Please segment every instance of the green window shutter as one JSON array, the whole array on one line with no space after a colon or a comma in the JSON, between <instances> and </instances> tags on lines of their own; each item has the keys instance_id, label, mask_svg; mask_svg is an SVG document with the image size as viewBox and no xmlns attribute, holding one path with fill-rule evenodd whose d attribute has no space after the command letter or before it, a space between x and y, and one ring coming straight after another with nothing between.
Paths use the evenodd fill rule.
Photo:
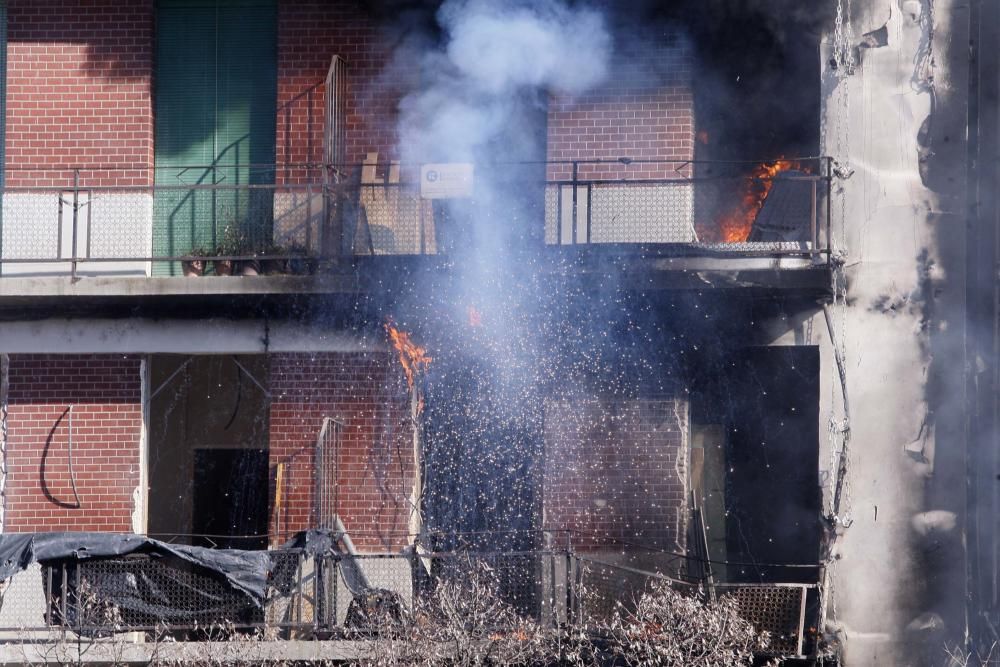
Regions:
<instances>
[{"instance_id":1,"label":"green window shutter","mask_svg":"<svg viewBox=\"0 0 1000 667\"><path fill-rule=\"evenodd\" d=\"M241 248L261 248L270 243L273 223L273 197L270 191L248 190L239 186L274 182L276 100L276 8L273 1L243 0L161 0L157 8L156 116L156 185L180 187L174 190L158 190L154 204L154 255L183 255L195 248L211 252L228 240L241 239ZM153 270L159 275L180 273L178 265L160 262ZM190 185L217 185L220 189L183 189Z\"/></svg>"}]
</instances>

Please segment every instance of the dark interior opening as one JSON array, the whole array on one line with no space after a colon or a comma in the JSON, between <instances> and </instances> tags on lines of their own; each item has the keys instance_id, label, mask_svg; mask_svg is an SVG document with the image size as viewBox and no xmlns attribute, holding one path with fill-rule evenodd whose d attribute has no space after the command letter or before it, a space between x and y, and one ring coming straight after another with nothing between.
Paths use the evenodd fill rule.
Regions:
<instances>
[{"instance_id":1,"label":"dark interior opening","mask_svg":"<svg viewBox=\"0 0 1000 667\"><path fill-rule=\"evenodd\" d=\"M785 347L746 347L729 352L730 361L699 395L693 430L693 461L700 461L695 488L700 490L711 559L730 563L727 567L715 567L717 577L735 582L815 582L816 568L785 567L781 565L815 565L819 559L821 502L819 479L819 355L817 346L789 346Z\"/></svg>"},{"instance_id":2,"label":"dark interior opening","mask_svg":"<svg viewBox=\"0 0 1000 667\"><path fill-rule=\"evenodd\" d=\"M243 549L267 549L268 498L266 492L268 481L268 449L197 449L194 453L194 482L193 519L194 545Z\"/></svg>"}]
</instances>

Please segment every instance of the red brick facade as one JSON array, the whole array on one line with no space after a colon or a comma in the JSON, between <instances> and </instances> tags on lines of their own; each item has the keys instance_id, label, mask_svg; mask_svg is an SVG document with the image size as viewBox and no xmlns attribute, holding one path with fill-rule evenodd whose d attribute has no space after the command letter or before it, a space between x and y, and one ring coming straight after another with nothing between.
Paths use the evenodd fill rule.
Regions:
<instances>
[{"instance_id":1,"label":"red brick facade","mask_svg":"<svg viewBox=\"0 0 1000 667\"><path fill-rule=\"evenodd\" d=\"M84 186L143 185L151 183L154 139L153 96L155 14L153 1L117 2L110 0L43 0L39 2L14 2L8 8L8 37L6 149L7 186L66 186L72 183L72 171L31 170L27 167L85 166L91 169L82 175ZM323 162L325 79L332 55L340 55L348 64L346 161L358 164L367 152L378 152L383 159L395 155L395 116L401 88L382 75L393 54L361 3L355 1L283 0L278 3L278 73L277 164ZM95 167L131 167L98 172Z\"/></svg>"},{"instance_id":2,"label":"red brick facade","mask_svg":"<svg viewBox=\"0 0 1000 667\"><path fill-rule=\"evenodd\" d=\"M135 169L84 175L86 185L136 185L150 183L154 141L153 94L155 16L153 1L117 2L110 0L46 0L12 3L8 9L8 47L6 145L6 168L18 170L8 176L7 185L64 185L71 182L71 172L51 173L23 170L27 167L130 165ZM417 81L417 72L393 61L392 45L363 4L354 0L282 0L278 1L277 107L276 159L279 165L323 162L325 79L332 55L339 55L347 62L345 161L358 164L370 151L384 159L397 157L396 138L397 107L404 90ZM681 40L644 55L645 62L626 61L614 64L612 82L589 94L573 98L552 96L548 115L548 160L618 159L687 160L694 156L694 136L691 53ZM585 177L615 176L615 166L589 167ZM661 177L664 170L630 168L629 177ZM551 172L552 178L567 178L569 171L562 169Z\"/></svg>"},{"instance_id":3,"label":"red brick facade","mask_svg":"<svg viewBox=\"0 0 1000 667\"><path fill-rule=\"evenodd\" d=\"M325 80L332 56L337 55L346 60L348 77L346 106L347 142L344 159L350 164L360 163L368 152L378 152L381 160L396 156L396 110L401 90L385 72L392 56L391 46L382 41L377 27L368 16L362 4L353 0L310 0L301 2L279 2L277 162L283 164L323 161Z\"/></svg>"},{"instance_id":4,"label":"red brick facade","mask_svg":"<svg viewBox=\"0 0 1000 667\"><path fill-rule=\"evenodd\" d=\"M612 544L619 540L671 550L685 544L687 456L687 404L681 399L661 397L635 400L603 400L547 401L545 419L544 527L549 530L572 530L577 546Z\"/></svg>"},{"instance_id":5,"label":"red brick facade","mask_svg":"<svg viewBox=\"0 0 1000 667\"><path fill-rule=\"evenodd\" d=\"M101 173L84 174L84 185L139 185L149 183L153 149L153 121L151 87L153 52L153 0L121 2L114 0L41 0L8 3L7 109L6 114L6 168L16 170L7 174L7 186L65 186L72 183L72 174L66 171L50 172L24 170L28 167L53 167L69 165L133 167Z\"/></svg>"},{"instance_id":6,"label":"red brick facade","mask_svg":"<svg viewBox=\"0 0 1000 667\"><path fill-rule=\"evenodd\" d=\"M340 419L344 424L337 459L338 511L358 548L373 550L395 550L405 544L413 470L408 398L398 361L384 353L352 354L274 354L271 358L270 456L273 470L283 463L282 508L272 516L272 529L279 539L310 526L313 498L314 445L325 416Z\"/></svg>"},{"instance_id":7,"label":"red brick facade","mask_svg":"<svg viewBox=\"0 0 1000 667\"><path fill-rule=\"evenodd\" d=\"M133 493L140 481L139 451L142 429L140 359L118 355L14 355L10 357L6 448L8 471L5 499L5 532L77 531L132 531ZM72 468L69 459L70 405L72 409ZM71 485L75 479L76 496Z\"/></svg>"},{"instance_id":8,"label":"red brick facade","mask_svg":"<svg viewBox=\"0 0 1000 667\"><path fill-rule=\"evenodd\" d=\"M593 92L578 97L552 96L549 103L548 118L547 157L548 161L563 161L629 158L636 160L686 161L694 158L694 103L692 91L692 54L681 40L673 44L647 53L642 61L618 61L612 68L611 81ZM583 178L667 178L676 176L675 165L634 165L626 169L620 164L599 165L581 165L578 176ZM570 165L549 168L549 178L568 179L572 174Z\"/></svg>"}]
</instances>

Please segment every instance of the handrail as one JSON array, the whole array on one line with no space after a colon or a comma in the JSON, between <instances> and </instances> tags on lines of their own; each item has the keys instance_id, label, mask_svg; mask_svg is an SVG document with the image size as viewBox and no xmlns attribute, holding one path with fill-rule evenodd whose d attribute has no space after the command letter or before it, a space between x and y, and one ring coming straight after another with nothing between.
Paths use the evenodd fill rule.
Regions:
<instances>
[{"instance_id":1,"label":"handrail","mask_svg":"<svg viewBox=\"0 0 1000 667\"><path fill-rule=\"evenodd\" d=\"M412 164L378 163L372 180L371 164L304 163L257 165L156 166L127 164L81 166L19 165L7 169L12 177L0 192L5 198L4 248L0 249L0 265L69 264L74 280L82 264L133 263L211 261L275 261L307 258L322 261L370 255L448 254L462 250L449 244L454 214L440 201L422 198ZM656 160L623 157L483 164L485 168L547 165L546 173L491 175L495 187L516 189L538 199L535 205L547 245L558 247L615 243L622 249L654 247L709 257L806 257L814 263L830 259L830 224L831 174L828 157L787 159L810 165L780 177L787 182L808 184L805 189L788 187L796 198L809 199L790 232L763 227L766 241L726 241L714 227L712 207L700 204L730 192L737 201L744 187L729 184L771 180L742 168L750 161ZM164 171L265 169L267 182L173 183L156 182ZM171 244L151 252L142 237L154 233L153 219L187 230L179 236L167 231ZM233 221L257 236L237 247L222 241ZM279 217L283 238L304 238L303 242L284 240L281 245L297 246L286 252L266 252L275 245ZM342 168L354 171L335 184L315 170ZM152 209L134 200L114 201L113 196L152 196ZM211 245L203 256L186 253L185 243ZM26 197L53 197L51 203ZM708 194L698 200L698 187Z\"/></svg>"}]
</instances>

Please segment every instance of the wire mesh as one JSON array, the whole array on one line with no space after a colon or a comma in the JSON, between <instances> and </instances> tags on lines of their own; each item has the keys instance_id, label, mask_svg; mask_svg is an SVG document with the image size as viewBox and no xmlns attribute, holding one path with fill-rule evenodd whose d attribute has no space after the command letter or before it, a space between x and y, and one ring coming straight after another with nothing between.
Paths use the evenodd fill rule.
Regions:
<instances>
[{"instance_id":1,"label":"wire mesh","mask_svg":"<svg viewBox=\"0 0 1000 667\"><path fill-rule=\"evenodd\" d=\"M324 418L316 443L316 451L314 457L314 467L315 507L314 525L321 529L336 529L336 519L338 512L337 478L339 445L342 424L331 418Z\"/></svg>"},{"instance_id":2,"label":"wire mesh","mask_svg":"<svg viewBox=\"0 0 1000 667\"><path fill-rule=\"evenodd\" d=\"M477 169L478 182L469 199L428 199L422 194L417 167L396 164L173 167L169 169L134 168L17 170L10 173L3 191L0 224L0 257L5 273L47 272L90 261L92 271L146 275L181 275L183 257L330 257L340 255L401 255L458 253L478 225L497 230L525 229L511 238L538 238L546 245L637 244L694 252L815 254L828 246L829 179L824 159L800 160L783 173L757 172L746 165L635 161L555 163Z\"/></svg>"},{"instance_id":3,"label":"wire mesh","mask_svg":"<svg viewBox=\"0 0 1000 667\"><path fill-rule=\"evenodd\" d=\"M742 616L748 620L760 631L769 632L771 642L770 649L773 653L787 655L796 655L801 653L801 644L804 633L804 614L808 587L787 585L719 585L716 591L721 595L730 595L735 596Z\"/></svg>"},{"instance_id":4,"label":"wire mesh","mask_svg":"<svg viewBox=\"0 0 1000 667\"><path fill-rule=\"evenodd\" d=\"M23 636L19 631L68 632L84 637L102 637L121 632L178 633L189 639L203 638L212 627L261 628L272 638L354 638L386 632L388 627L440 617L442 601L460 599L475 607L477 596L546 627L591 626L608 620L615 611L630 610L656 582L666 582L687 595L702 595L707 589L694 582L572 551L474 552L379 554L347 554L286 548L267 551L267 592L262 600L255 599L218 573L177 558L138 554L123 557L58 560L30 567L6 582L0 597L0 641ZM812 645L803 639L807 615L806 598L816 586L783 584L724 584L713 587L716 595L735 595L743 616L772 637L771 653L797 656Z\"/></svg>"}]
</instances>

